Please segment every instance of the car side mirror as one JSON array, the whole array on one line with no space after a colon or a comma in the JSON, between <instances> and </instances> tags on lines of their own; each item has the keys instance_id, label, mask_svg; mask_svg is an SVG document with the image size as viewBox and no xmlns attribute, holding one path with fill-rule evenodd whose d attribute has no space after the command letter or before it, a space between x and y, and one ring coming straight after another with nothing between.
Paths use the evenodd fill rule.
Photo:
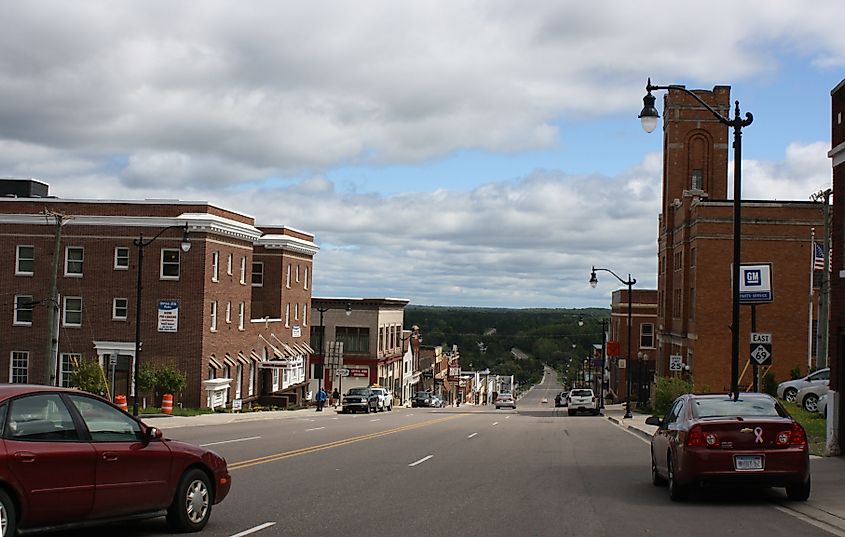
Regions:
<instances>
[{"instance_id":1,"label":"car side mirror","mask_svg":"<svg viewBox=\"0 0 845 537\"><path fill-rule=\"evenodd\" d=\"M148 427L146 431L147 440L150 441L155 440L159 440L163 438L163 434L161 430L155 427Z\"/></svg>"},{"instance_id":2,"label":"car side mirror","mask_svg":"<svg viewBox=\"0 0 845 537\"><path fill-rule=\"evenodd\" d=\"M663 424L661 418L660 418L656 416L651 416L646 419L645 424L649 425L658 426L658 427L662 425Z\"/></svg>"}]
</instances>

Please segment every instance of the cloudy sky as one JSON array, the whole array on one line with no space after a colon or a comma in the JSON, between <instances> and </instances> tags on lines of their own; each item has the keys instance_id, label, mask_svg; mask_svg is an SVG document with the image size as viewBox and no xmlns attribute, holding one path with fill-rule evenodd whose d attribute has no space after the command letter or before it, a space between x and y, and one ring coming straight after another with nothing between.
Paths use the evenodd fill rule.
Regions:
<instances>
[{"instance_id":1,"label":"cloudy sky","mask_svg":"<svg viewBox=\"0 0 845 537\"><path fill-rule=\"evenodd\" d=\"M657 218L660 211L661 135L644 133L637 119L646 80L709 89L723 83L756 119L743 133L743 198L804 199L830 184L830 90L845 77L845 39L842 0L797 2L786 0L692 2L545 1L199 1L89 2L0 0L4 23L0 38L0 176L35 177L49 183L53 195L69 198L172 198L207 201L257 217L258 224L286 225L314 233L321 248L315 262L315 296L400 296L418 304L530 307L607 306L616 285L608 274L594 291L586 284L593 264L634 276L643 287L655 287Z\"/></svg>"}]
</instances>

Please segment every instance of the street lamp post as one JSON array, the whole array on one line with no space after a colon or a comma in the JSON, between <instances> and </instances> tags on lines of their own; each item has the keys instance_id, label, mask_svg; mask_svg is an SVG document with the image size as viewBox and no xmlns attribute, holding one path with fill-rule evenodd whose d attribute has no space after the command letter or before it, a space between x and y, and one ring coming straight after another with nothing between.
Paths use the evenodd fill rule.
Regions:
<instances>
[{"instance_id":1,"label":"street lamp post","mask_svg":"<svg viewBox=\"0 0 845 537\"><path fill-rule=\"evenodd\" d=\"M616 277L619 282L628 287L627 339L626 350L627 357L626 362L626 411L624 417L628 419L632 418L631 407L632 376L631 373L631 341L632 319L632 286L636 283L636 279L632 278L629 272L628 277L628 281L624 280L611 270L604 268L597 268L593 266L589 282L592 288L596 287L598 283L596 272L601 271L607 272Z\"/></svg>"},{"instance_id":2,"label":"street lamp post","mask_svg":"<svg viewBox=\"0 0 845 537\"><path fill-rule=\"evenodd\" d=\"M734 154L733 247L732 277L731 366L731 389L734 399L738 399L739 349L740 318L739 313L740 295L741 229L741 152L742 128L749 125L754 121L751 113L746 112L744 119L740 117L740 111L739 100L735 101L734 117L730 119L721 114L709 105L696 94L682 85L668 85L664 86L652 85L649 77L646 87L647 93L643 100L644 106L639 116L644 130L649 133L655 130L659 116L655 106L655 97L650 93L654 90L678 90L691 96L703 106L724 125L734 129L734 139L733 144Z\"/></svg>"},{"instance_id":3,"label":"street lamp post","mask_svg":"<svg viewBox=\"0 0 845 537\"><path fill-rule=\"evenodd\" d=\"M323 379L325 376L325 350L326 346L325 344L324 313L331 308L325 307L317 307L317 310L320 314L320 358L321 374L318 380L318 394L323 385Z\"/></svg>"},{"instance_id":4,"label":"street lamp post","mask_svg":"<svg viewBox=\"0 0 845 537\"><path fill-rule=\"evenodd\" d=\"M190 250L191 246L187 222L183 225L173 225L165 227L150 239L144 241L143 232L137 239L133 239L133 243L138 249L137 271L136 294L135 329L134 386L133 416L138 416L138 410L140 370L140 341L141 323L142 277L142 271L144 255L144 248L152 243L165 232L172 229L183 229L183 234L182 239L180 244L182 252L186 253Z\"/></svg>"}]
</instances>

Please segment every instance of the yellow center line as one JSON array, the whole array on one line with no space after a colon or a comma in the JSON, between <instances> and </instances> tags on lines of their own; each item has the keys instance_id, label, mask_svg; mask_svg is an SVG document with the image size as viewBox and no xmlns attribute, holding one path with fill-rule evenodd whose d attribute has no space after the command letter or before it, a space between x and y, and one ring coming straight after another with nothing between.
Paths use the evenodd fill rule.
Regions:
<instances>
[{"instance_id":1,"label":"yellow center line","mask_svg":"<svg viewBox=\"0 0 845 537\"><path fill-rule=\"evenodd\" d=\"M274 454L238 462L228 465L228 470L231 471L302 455L351 444L367 440L437 424L464 416L464 414L456 414L450 416L395 428L339 440L327 443Z\"/></svg>"}]
</instances>

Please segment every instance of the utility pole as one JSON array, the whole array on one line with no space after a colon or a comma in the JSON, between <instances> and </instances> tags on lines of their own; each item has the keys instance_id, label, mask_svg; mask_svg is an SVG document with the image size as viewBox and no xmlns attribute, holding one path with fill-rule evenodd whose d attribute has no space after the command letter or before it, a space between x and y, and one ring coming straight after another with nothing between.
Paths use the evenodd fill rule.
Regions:
<instances>
[{"instance_id":1,"label":"utility pole","mask_svg":"<svg viewBox=\"0 0 845 537\"><path fill-rule=\"evenodd\" d=\"M54 386L57 382L56 373L57 369L58 331L58 325L59 299L57 289L57 276L61 254L62 225L69 219L67 215L45 209L43 214L49 219L53 219L55 224L54 237L54 245L51 269L49 295L47 301L48 323L48 338L45 359L45 369L44 384Z\"/></svg>"},{"instance_id":2,"label":"utility pole","mask_svg":"<svg viewBox=\"0 0 845 537\"><path fill-rule=\"evenodd\" d=\"M829 310L830 276L830 198L832 194L832 188L817 192L810 198L814 201L824 200L822 208L824 225L823 246L824 265L821 277L818 324L818 346L816 360L817 369L828 367L829 330Z\"/></svg>"}]
</instances>

